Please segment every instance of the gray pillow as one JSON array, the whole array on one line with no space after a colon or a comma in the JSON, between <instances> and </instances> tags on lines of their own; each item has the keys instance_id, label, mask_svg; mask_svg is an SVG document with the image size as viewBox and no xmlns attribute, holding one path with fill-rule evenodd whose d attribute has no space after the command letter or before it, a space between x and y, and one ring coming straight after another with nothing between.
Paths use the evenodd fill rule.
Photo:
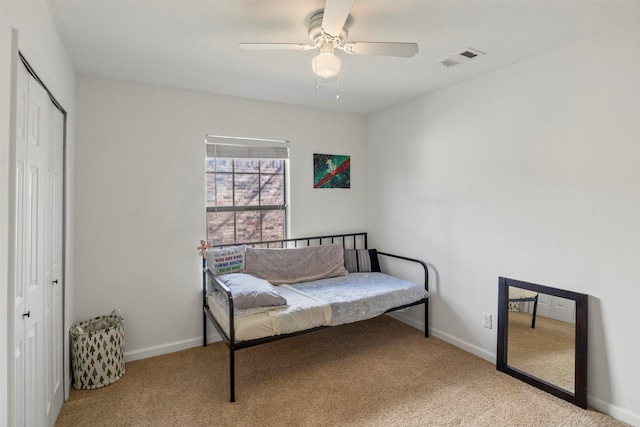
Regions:
<instances>
[{"instance_id":1,"label":"gray pillow","mask_svg":"<svg viewBox=\"0 0 640 427\"><path fill-rule=\"evenodd\" d=\"M286 300L270 282L244 273L233 273L216 276L216 279L225 284L230 290L232 294L235 308L239 309L246 308L276 306L286 305Z\"/></svg>"}]
</instances>

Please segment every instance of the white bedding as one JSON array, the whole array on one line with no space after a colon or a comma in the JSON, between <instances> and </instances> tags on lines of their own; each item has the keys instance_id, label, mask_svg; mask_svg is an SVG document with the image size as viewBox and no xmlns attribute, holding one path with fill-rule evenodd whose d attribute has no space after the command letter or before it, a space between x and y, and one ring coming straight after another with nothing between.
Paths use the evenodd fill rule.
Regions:
<instances>
[{"instance_id":1,"label":"white bedding","mask_svg":"<svg viewBox=\"0 0 640 427\"><path fill-rule=\"evenodd\" d=\"M329 304L303 292L299 291L288 285L280 285L276 287L280 293L287 301L288 306L234 319L235 333L235 342L245 341L260 338L295 332L320 326L328 325L331 321L331 309ZM213 296L209 296L208 301L210 309L227 336L229 333L228 310L220 305Z\"/></svg>"},{"instance_id":2,"label":"white bedding","mask_svg":"<svg viewBox=\"0 0 640 427\"><path fill-rule=\"evenodd\" d=\"M291 285L280 285L276 288L286 300L287 306L274 309L267 308L243 309L236 311L235 324L235 341L238 342L300 331L320 326L333 326L368 319L379 315L394 307L399 307L428 297L428 292L421 286L415 283L381 273L353 273L348 275ZM209 307L227 335L229 330L228 313L226 302L221 294L219 298L208 296Z\"/></svg>"}]
</instances>

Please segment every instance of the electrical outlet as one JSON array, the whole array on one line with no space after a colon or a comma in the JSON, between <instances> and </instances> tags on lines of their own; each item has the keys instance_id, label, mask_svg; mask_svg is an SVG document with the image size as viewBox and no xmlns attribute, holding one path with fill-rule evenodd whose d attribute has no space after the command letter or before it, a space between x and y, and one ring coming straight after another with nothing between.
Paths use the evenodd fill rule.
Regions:
<instances>
[{"instance_id":1,"label":"electrical outlet","mask_svg":"<svg viewBox=\"0 0 640 427\"><path fill-rule=\"evenodd\" d=\"M492 329L492 315L488 313L483 313L483 325L485 328Z\"/></svg>"}]
</instances>

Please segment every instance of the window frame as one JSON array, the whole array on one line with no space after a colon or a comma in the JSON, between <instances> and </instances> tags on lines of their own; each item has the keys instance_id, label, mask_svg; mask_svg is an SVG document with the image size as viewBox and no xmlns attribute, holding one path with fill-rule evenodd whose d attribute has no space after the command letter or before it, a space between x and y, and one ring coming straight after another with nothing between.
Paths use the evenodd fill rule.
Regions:
<instances>
[{"instance_id":1,"label":"window frame","mask_svg":"<svg viewBox=\"0 0 640 427\"><path fill-rule=\"evenodd\" d=\"M208 201L209 192L207 187L205 193L206 214L213 213L233 213L233 244L238 243L252 243L245 241L238 241L238 221L237 214L244 212L282 212L283 217L282 226L282 236L278 239L286 239L288 235L289 207L288 199L288 158L271 159L267 158L249 157L240 157L236 158L224 157L211 157L207 156L205 161L223 159L231 161L232 167L232 171L210 171L205 168L205 177L212 173L217 181L217 174L232 176L232 198L233 206L217 206L218 200L214 196L214 202L216 206L208 206ZM258 205L242 205L236 206L236 176L242 174L255 174L258 179ZM283 185L282 193L283 199L283 204L261 205L262 194L261 187L261 177L266 175L282 175ZM258 161L258 172L236 172L236 160L253 160ZM275 160L282 161L282 173L268 173L262 172L262 161ZM260 239L251 241L264 241L264 218L261 214L259 231ZM217 244L210 237L208 223L208 214L205 218L207 242L214 245ZM230 242L223 242L219 244L227 244Z\"/></svg>"}]
</instances>

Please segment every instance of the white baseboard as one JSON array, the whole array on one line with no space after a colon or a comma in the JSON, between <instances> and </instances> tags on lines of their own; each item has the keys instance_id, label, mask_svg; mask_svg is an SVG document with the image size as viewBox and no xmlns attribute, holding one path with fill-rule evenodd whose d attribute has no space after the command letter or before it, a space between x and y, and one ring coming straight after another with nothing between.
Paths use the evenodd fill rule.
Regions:
<instances>
[{"instance_id":1,"label":"white baseboard","mask_svg":"<svg viewBox=\"0 0 640 427\"><path fill-rule=\"evenodd\" d=\"M202 338L199 337L186 340L178 341L131 351L125 351L125 362L133 361L175 352L195 347L202 346ZM423 331L424 330L424 326L422 322L418 322L402 313L395 312L387 314L404 323ZM221 341L221 336L215 330L207 335L207 343L209 344L214 342Z\"/></svg>"},{"instance_id":2,"label":"white baseboard","mask_svg":"<svg viewBox=\"0 0 640 427\"><path fill-rule=\"evenodd\" d=\"M406 315L406 312L400 312L396 311L396 312L387 313L388 316L400 321L419 330L424 331L424 322L417 321L413 318Z\"/></svg>"},{"instance_id":3,"label":"white baseboard","mask_svg":"<svg viewBox=\"0 0 640 427\"><path fill-rule=\"evenodd\" d=\"M431 327L430 330L430 335L435 337L475 355L494 364L496 363L496 357L495 353L491 353L465 341L459 339L453 336L443 332L435 328ZM408 316L404 313L393 312L386 314L419 330L424 331L424 323Z\"/></svg>"},{"instance_id":4,"label":"white baseboard","mask_svg":"<svg viewBox=\"0 0 640 427\"><path fill-rule=\"evenodd\" d=\"M587 406L596 410L602 412L631 425L636 427L640 427L640 415L599 399L588 395L587 398Z\"/></svg>"},{"instance_id":5,"label":"white baseboard","mask_svg":"<svg viewBox=\"0 0 640 427\"><path fill-rule=\"evenodd\" d=\"M433 336L464 350L485 360L494 364L495 366L496 360L496 354L485 350L478 347L465 341L443 332L435 328L431 328L430 331Z\"/></svg>"},{"instance_id":6,"label":"white baseboard","mask_svg":"<svg viewBox=\"0 0 640 427\"><path fill-rule=\"evenodd\" d=\"M202 345L202 337L186 340L174 342L127 352L125 350L125 362L127 362L175 352ZM213 333L207 335L207 344L222 340L215 330Z\"/></svg>"}]
</instances>

